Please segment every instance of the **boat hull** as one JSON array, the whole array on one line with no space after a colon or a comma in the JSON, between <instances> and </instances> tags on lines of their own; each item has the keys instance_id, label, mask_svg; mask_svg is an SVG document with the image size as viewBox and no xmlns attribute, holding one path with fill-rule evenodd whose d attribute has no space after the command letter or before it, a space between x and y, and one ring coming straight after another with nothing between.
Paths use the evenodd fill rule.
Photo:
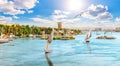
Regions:
<instances>
[{"instance_id":1,"label":"boat hull","mask_svg":"<svg viewBox=\"0 0 120 66\"><path fill-rule=\"evenodd\" d=\"M0 39L0 43L5 43L9 42L9 39Z\"/></svg>"},{"instance_id":2,"label":"boat hull","mask_svg":"<svg viewBox=\"0 0 120 66\"><path fill-rule=\"evenodd\" d=\"M86 43L91 42L88 40L86 40Z\"/></svg>"},{"instance_id":3,"label":"boat hull","mask_svg":"<svg viewBox=\"0 0 120 66\"><path fill-rule=\"evenodd\" d=\"M111 36L99 36L95 39L117 39L115 37Z\"/></svg>"}]
</instances>

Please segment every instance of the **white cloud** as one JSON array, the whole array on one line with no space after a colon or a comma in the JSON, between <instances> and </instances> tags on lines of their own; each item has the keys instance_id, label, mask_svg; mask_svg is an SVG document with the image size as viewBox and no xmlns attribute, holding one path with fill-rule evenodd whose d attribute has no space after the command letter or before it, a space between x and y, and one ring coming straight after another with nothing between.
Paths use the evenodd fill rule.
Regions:
<instances>
[{"instance_id":1,"label":"white cloud","mask_svg":"<svg viewBox=\"0 0 120 66\"><path fill-rule=\"evenodd\" d=\"M7 2L7 0L0 0L0 4L8 3Z\"/></svg>"},{"instance_id":2,"label":"white cloud","mask_svg":"<svg viewBox=\"0 0 120 66\"><path fill-rule=\"evenodd\" d=\"M24 14L27 10L29 14L30 13L34 12L30 10L29 12L29 8L30 9L34 7L35 7L36 3L38 3L38 0L15 0L11 1L7 0L0 0L0 12L2 12L2 13L11 15ZM21 9L22 9L22 10L21 11Z\"/></svg>"},{"instance_id":3,"label":"white cloud","mask_svg":"<svg viewBox=\"0 0 120 66\"><path fill-rule=\"evenodd\" d=\"M115 20L115 23L114 23L116 27L120 27L120 18L118 16Z\"/></svg>"},{"instance_id":4,"label":"white cloud","mask_svg":"<svg viewBox=\"0 0 120 66\"><path fill-rule=\"evenodd\" d=\"M59 15L62 14L68 15L70 13L66 11L56 10L54 10L53 14Z\"/></svg>"},{"instance_id":5,"label":"white cloud","mask_svg":"<svg viewBox=\"0 0 120 66\"><path fill-rule=\"evenodd\" d=\"M14 0L15 6L16 8L21 9L29 9L33 8L38 1L39 0Z\"/></svg>"},{"instance_id":6,"label":"white cloud","mask_svg":"<svg viewBox=\"0 0 120 66\"><path fill-rule=\"evenodd\" d=\"M2 13L6 14L14 15L19 14L24 14L25 12L26 11L19 10L15 8L14 7L14 2L10 1L9 2L5 1L4 3L3 1L1 5L0 3L0 12L4 12Z\"/></svg>"},{"instance_id":7,"label":"white cloud","mask_svg":"<svg viewBox=\"0 0 120 66\"><path fill-rule=\"evenodd\" d=\"M14 16L13 17L13 18L18 19L20 17Z\"/></svg>"},{"instance_id":8,"label":"white cloud","mask_svg":"<svg viewBox=\"0 0 120 66\"><path fill-rule=\"evenodd\" d=\"M11 22L12 20L12 18L10 17L0 16L0 23L2 23Z\"/></svg>"},{"instance_id":9,"label":"white cloud","mask_svg":"<svg viewBox=\"0 0 120 66\"><path fill-rule=\"evenodd\" d=\"M65 11L58 10L54 10L54 11L51 17L52 19L57 21L58 20L64 19L68 18L69 12Z\"/></svg>"},{"instance_id":10,"label":"white cloud","mask_svg":"<svg viewBox=\"0 0 120 66\"><path fill-rule=\"evenodd\" d=\"M62 22L67 23L73 23L81 21L80 20L80 18L70 18L72 19L68 18L66 19L61 19Z\"/></svg>"},{"instance_id":11,"label":"white cloud","mask_svg":"<svg viewBox=\"0 0 120 66\"><path fill-rule=\"evenodd\" d=\"M46 18L41 18L40 16L33 18L31 18L33 21L39 23L40 26L40 24L45 26L48 27L52 26L56 27L57 26L57 22L63 22L64 26L62 27L69 27L67 26L71 27L68 25L71 25L76 22L79 22L80 20L80 18L71 18L69 17L70 13L70 12L59 10L54 10L54 11L50 17Z\"/></svg>"},{"instance_id":12,"label":"white cloud","mask_svg":"<svg viewBox=\"0 0 120 66\"><path fill-rule=\"evenodd\" d=\"M110 20L112 17L111 13L107 12L104 12L99 15L97 17L98 20L103 21Z\"/></svg>"},{"instance_id":13,"label":"white cloud","mask_svg":"<svg viewBox=\"0 0 120 66\"><path fill-rule=\"evenodd\" d=\"M120 22L120 18L117 17L115 20L116 22Z\"/></svg>"},{"instance_id":14,"label":"white cloud","mask_svg":"<svg viewBox=\"0 0 120 66\"><path fill-rule=\"evenodd\" d=\"M74 15L70 12L59 10L57 10L53 11L52 15L46 18L41 17L43 18L40 17L42 16L39 16L35 18L30 18L35 22L37 22L37 25L40 26L45 25L43 26L50 27L51 25L55 27L57 26L57 22L62 22L63 23L63 27L66 28L73 28L88 27L92 27L90 28L95 27L101 27L105 26L109 24L111 26L114 24L110 21L107 21L112 18L112 17L111 13L107 12L108 8L105 6L99 5L96 7L97 6L92 7L94 6L88 8L87 11L83 12L82 16L85 17L85 13L86 15L89 19L85 18L78 18L80 17L76 18L70 16ZM92 11L89 9L93 9L94 12L95 10L95 15L94 13L92 14ZM92 19L96 19L97 17L98 22L94 21L96 20L90 20ZM89 13L90 11L91 13L91 14Z\"/></svg>"},{"instance_id":15,"label":"white cloud","mask_svg":"<svg viewBox=\"0 0 120 66\"><path fill-rule=\"evenodd\" d=\"M37 22L48 23L53 22L51 21L46 19L35 17L37 18L30 18L34 21Z\"/></svg>"},{"instance_id":16,"label":"white cloud","mask_svg":"<svg viewBox=\"0 0 120 66\"><path fill-rule=\"evenodd\" d=\"M89 6L88 9L81 13L82 16L86 18L93 19L101 21L106 21L111 19L112 17L111 13L108 12L108 7L103 5L93 5L93 4Z\"/></svg>"},{"instance_id":17,"label":"white cloud","mask_svg":"<svg viewBox=\"0 0 120 66\"><path fill-rule=\"evenodd\" d=\"M35 22L38 22L34 25L40 26L49 27L56 27L57 25L57 23L51 20L38 17L34 18L30 18Z\"/></svg>"},{"instance_id":18,"label":"white cloud","mask_svg":"<svg viewBox=\"0 0 120 66\"><path fill-rule=\"evenodd\" d=\"M28 10L28 13L33 13L33 10Z\"/></svg>"},{"instance_id":19,"label":"white cloud","mask_svg":"<svg viewBox=\"0 0 120 66\"><path fill-rule=\"evenodd\" d=\"M66 23L66 24L70 23L79 22L80 20L80 18L74 18L72 17L71 19L71 12L59 10L54 10L53 14L51 16L53 21L60 22L60 21Z\"/></svg>"}]
</instances>

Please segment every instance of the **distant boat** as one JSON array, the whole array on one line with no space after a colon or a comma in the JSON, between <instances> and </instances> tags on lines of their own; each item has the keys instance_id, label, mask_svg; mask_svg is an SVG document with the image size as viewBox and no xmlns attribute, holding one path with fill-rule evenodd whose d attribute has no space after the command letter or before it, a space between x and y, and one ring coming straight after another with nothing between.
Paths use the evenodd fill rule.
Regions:
<instances>
[{"instance_id":1,"label":"distant boat","mask_svg":"<svg viewBox=\"0 0 120 66\"><path fill-rule=\"evenodd\" d=\"M0 39L0 43L5 43L9 42L9 39L5 37L7 35L3 34L2 35L2 31L0 31L1 32ZM2 29L3 29L3 28L2 27Z\"/></svg>"},{"instance_id":2,"label":"distant boat","mask_svg":"<svg viewBox=\"0 0 120 66\"><path fill-rule=\"evenodd\" d=\"M9 42L9 39L6 39L0 38L0 43L5 43Z\"/></svg>"},{"instance_id":3,"label":"distant boat","mask_svg":"<svg viewBox=\"0 0 120 66\"><path fill-rule=\"evenodd\" d=\"M9 41L14 41L12 40L16 38L14 34L13 36L12 32L9 36Z\"/></svg>"},{"instance_id":4,"label":"distant boat","mask_svg":"<svg viewBox=\"0 0 120 66\"><path fill-rule=\"evenodd\" d=\"M105 31L103 36L97 36L97 39L117 39L113 36L106 36L106 33L108 32ZM111 33L112 35L112 30Z\"/></svg>"},{"instance_id":5,"label":"distant boat","mask_svg":"<svg viewBox=\"0 0 120 66\"><path fill-rule=\"evenodd\" d=\"M0 39L0 43L5 43L9 42L9 39L5 38L2 37L5 36L1 34Z\"/></svg>"},{"instance_id":6,"label":"distant boat","mask_svg":"<svg viewBox=\"0 0 120 66\"><path fill-rule=\"evenodd\" d=\"M48 38L47 43L45 47L45 53L49 53L53 51L52 50L48 50L49 47L53 39L54 35L54 28L52 28L52 31Z\"/></svg>"},{"instance_id":7,"label":"distant boat","mask_svg":"<svg viewBox=\"0 0 120 66\"><path fill-rule=\"evenodd\" d=\"M92 35L91 30L89 30L88 34L86 36L85 41L88 42L89 42L89 38L90 39Z\"/></svg>"},{"instance_id":8,"label":"distant boat","mask_svg":"<svg viewBox=\"0 0 120 66\"><path fill-rule=\"evenodd\" d=\"M0 43L5 43L9 42L9 39L7 39L3 38L3 35L1 35L0 38Z\"/></svg>"}]
</instances>

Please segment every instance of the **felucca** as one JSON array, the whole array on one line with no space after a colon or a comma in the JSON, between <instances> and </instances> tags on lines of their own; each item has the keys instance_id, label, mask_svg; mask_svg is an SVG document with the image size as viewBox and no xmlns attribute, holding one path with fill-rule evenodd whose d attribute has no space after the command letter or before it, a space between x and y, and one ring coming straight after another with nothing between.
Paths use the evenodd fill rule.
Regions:
<instances>
[{"instance_id":1,"label":"felucca","mask_svg":"<svg viewBox=\"0 0 120 66\"><path fill-rule=\"evenodd\" d=\"M54 35L54 28L52 28L52 31L48 38L46 45L44 51L45 49L45 53L49 53L53 51L52 50L48 50L49 47L53 39Z\"/></svg>"},{"instance_id":2,"label":"felucca","mask_svg":"<svg viewBox=\"0 0 120 66\"><path fill-rule=\"evenodd\" d=\"M1 33L0 39L0 43L5 43L9 42L9 39L5 38L2 37L5 36Z\"/></svg>"},{"instance_id":3,"label":"felucca","mask_svg":"<svg viewBox=\"0 0 120 66\"><path fill-rule=\"evenodd\" d=\"M88 34L86 36L85 40L86 42L90 42L89 39L91 38L92 34L91 30L89 30Z\"/></svg>"},{"instance_id":4,"label":"felucca","mask_svg":"<svg viewBox=\"0 0 120 66\"><path fill-rule=\"evenodd\" d=\"M111 32L111 36L108 36L106 35L107 31L105 31L103 36L97 36L97 39L116 39L116 37L112 36L112 30Z\"/></svg>"}]
</instances>

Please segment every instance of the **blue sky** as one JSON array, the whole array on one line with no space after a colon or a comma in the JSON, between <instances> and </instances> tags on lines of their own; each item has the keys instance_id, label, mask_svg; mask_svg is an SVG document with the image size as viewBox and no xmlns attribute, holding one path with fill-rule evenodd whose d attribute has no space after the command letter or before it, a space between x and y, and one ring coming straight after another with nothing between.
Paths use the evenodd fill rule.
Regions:
<instances>
[{"instance_id":1,"label":"blue sky","mask_svg":"<svg viewBox=\"0 0 120 66\"><path fill-rule=\"evenodd\" d=\"M64 25L62 26L67 27L81 27L101 26L101 25L103 26L109 25L110 26L114 24L114 25L118 26L120 22L120 4L120 0L0 0L0 23L12 23L25 24L41 26L46 26L48 27L55 26L53 27L57 26L57 22L63 22ZM79 15L77 14L81 14L82 15L75 18L74 17L74 16ZM98 24L102 24L100 25Z\"/></svg>"}]
</instances>

